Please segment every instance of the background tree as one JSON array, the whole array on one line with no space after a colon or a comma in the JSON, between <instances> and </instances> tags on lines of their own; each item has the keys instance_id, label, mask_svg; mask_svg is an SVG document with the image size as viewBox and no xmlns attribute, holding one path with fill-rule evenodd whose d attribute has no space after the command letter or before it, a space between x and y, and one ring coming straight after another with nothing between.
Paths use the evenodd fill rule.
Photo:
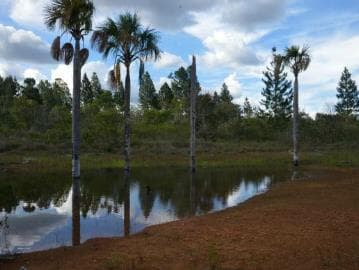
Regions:
<instances>
[{"instance_id":1,"label":"background tree","mask_svg":"<svg viewBox=\"0 0 359 270\"><path fill-rule=\"evenodd\" d=\"M293 93L291 85L292 85L291 81L287 80L287 73L283 70L285 69L284 60L281 55L276 53L276 49L273 47L273 59L270 64L266 71L263 72L264 77L262 80L266 87L262 91L262 96L265 98L261 100L261 104L265 107L265 111L272 117L279 119L287 119L291 117L292 111Z\"/></svg>"},{"instance_id":2,"label":"background tree","mask_svg":"<svg viewBox=\"0 0 359 270\"><path fill-rule=\"evenodd\" d=\"M351 115L354 113L359 111L359 93L355 81L351 78L351 74L347 68L345 67L340 79L337 89L337 95L336 95L339 100L335 107L335 109L338 114L346 117Z\"/></svg>"},{"instance_id":3,"label":"background tree","mask_svg":"<svg viewBox=\"0 0 359 270\"><path fill-rule=\"evenodd\" d=\"M119 16L117 22L108 17L105 23L98 28L94 33L92 37L92 43L106 59L111 53L115 59L115 63L119 62L125 65L126 69L124 109L125 126L124 131L124 145L125 171L126 175L129 175L130 169L130 94L131 90L130 67L134 61L142 59L154 58L156 60L160 55L160 51L158 46L159 36L157 32L153 29L147 28L144 29L141 25L137 14L127 13Z\"/></svg>"},{"instance_id":4,"label":"background tree","mask_svg":"<svg viewBox=\"0 0 359 270\"><path fill-rule=\"evenodd\" d=\"M50 30L54 30L57 25L63 32L63 34L70 34L75 43L75 46L69 42L65 43L61 49L61 36L56 37L51 46L51 53L53 58L58 61L61 59L68 65L73 61L73 88L72 121L72 142L73 146L72 153L72 173L74 178L80 178L80 98L81 76L81 69L87 60L90 52L86 48L80 49L80 40L91 31L93 14L95 9L91 0L52 0L50 4L45 9L45 24Z\"/></svg>"},{"instance_id":5,"label":"background tree","mask_svg":"<svg viewBox=\"0 0 359 270\"><path fill-rule=\"evenodd\" d=\"M91 78L91 87L94 94L94 97L99 97L103 92L102 86L98 77L97 73L95 72L93 72Z\"/></svg>"},{"instance_id":6,"label":"background tree","mask_svg":"<svg viewBox=\"0 0 359 270\"><path fill-rule=\"evenodd\" d=\"M159 91L159 97L160 107L164 109L169 109L173 100L174 96L171 88L170 87L166 81L161 87Z\"/></svg>"},{"instance_id":7,"label":"background tree","mask_svg":"<svg viewBox=\"0 0 359 270\"><path fill-rule=\"evenodd\" d=\"M243 105L243 111L244 117L249 118L253 117L254 113L254 109L250 102L248 98L246 97L244 102Z\"/></svg>"},{"instance_id":8,"label":"background tree","mask_svg":"<svg viewBox=\"0 0 359 270\"><path fill-rule=\"evenodd\" d=\"M145 110L152 109L158 109L159 107L159 102L155 87L150 75L147 71L142 76L139 92L139 101L141 108Z\"/></svg>"},{"instance_id":9,"label":"background tree","mask_svg":"<svg viewBox=\"0 0 359 270\"><path fill-rule=\"evenodd\" d=\"M92 86L91 82L88 78L86 72L83 76L82 80L81 89L81 100L83 104L88 104L92 102L94 100L95 96Z\"/></svg>"},{"instance_id":10,"label":"background tree","mask_svg":"<svg viewBox=\"0 0 359 270\"><path fill-rule=\"evenodd\" d=\"M35 101L39 103L42 103L42 100L40 95L39 90L35 85L36 85L36 83L35 79L31 78L27 78L24 80L24 84L21 88L21 95L27 98Z\"/></svg>"},{"instance_id":11,"label":"background tree","mask_svg":"<svg viewBox=\"0 0 359 270\"><path fill-rule=\"evenodd\" d=\"M294 82L293 105L293 162L295 166L299 166L299 148L298 150L299 144L299 110L298 93L299 89L298 80L299 73L305 71L309 66L311 60L309 53L309 47L304 46L301 48L298 46L292 46L287 48L285 52L284 61L285 65L290 68L295 78Z\"/></svg>"},{"instance_id":12,"label":"background tree","mask_svg":"<svg viewBox=\"0 0 359 270\"><path fill-rule=\"evenodd\" d=\"M224 83L223 83L220 94L220 101L223 102L230 103L233 99L233 97L231 95L227 85Z\"/></svg>"}]
</instances>

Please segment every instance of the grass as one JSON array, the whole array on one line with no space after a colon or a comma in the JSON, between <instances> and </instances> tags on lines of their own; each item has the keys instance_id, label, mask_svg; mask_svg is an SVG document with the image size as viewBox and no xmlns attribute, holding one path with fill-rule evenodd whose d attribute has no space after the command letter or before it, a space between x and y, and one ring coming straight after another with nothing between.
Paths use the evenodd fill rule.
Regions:
<instances>
[{"instance_id":1,"label":"grass","mask_svg":"<svg viewBox=\"0 0 359 270\"><path fill-rule=\"evenodd\" d=\"M220 143L217 145L211 145L206 148L205 145L200 145L198 153L198 169L210 167L235 167L252 170L270 169L274 170L279 169L288 169L292 168L290 151L274 146L265 148L265 145L260 145L256 148L252 145L223 145ZM53 172L71 170L71 155L60 152L36 151L22 151L18 152L6 152L0 153L0 171L9 171ZM343 167L347 168L354 167L359 167L359 150L354 148L353 150L328 148L319 150L304 150L301 154L301 165L308 166ZM132 168L139 167L188 166L189 162L188 156L182 148L172 153L162 153L147 151L143 149L134 149L132 157ZM114 153L85 153L81 155L81 170L109 168L123 168L123 157L120 151L118 154Z\"/></svg>"}]
</instances>

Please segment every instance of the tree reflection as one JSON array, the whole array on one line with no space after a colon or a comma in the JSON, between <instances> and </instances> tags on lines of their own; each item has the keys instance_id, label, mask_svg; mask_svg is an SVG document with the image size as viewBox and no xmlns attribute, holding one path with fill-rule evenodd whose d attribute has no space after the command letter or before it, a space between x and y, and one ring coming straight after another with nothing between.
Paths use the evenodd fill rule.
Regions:
<instances>
[{"instance_id":1,"label":"tree reflection","mask_svg":"<svg viewBox=\"0 0 359 270\"><path fill-rule=\"evenodd\" d=\"M80 179L78 178L73 178L72 193L72 245L75 246L79 245L81 241L80 230L80 203L81 199L80 186Z\"/></svg>"},{"instance_id":2,"label":"tree reflection","mask_svg":"<svg viewBox=\"0 0 359 270\"><path fill-rule=\"evenodd\" d=\"M130 233L130 183L129 174L127 173L125 173L124 182L124 236L128 236Z\"/></svg>"}]
</instances>

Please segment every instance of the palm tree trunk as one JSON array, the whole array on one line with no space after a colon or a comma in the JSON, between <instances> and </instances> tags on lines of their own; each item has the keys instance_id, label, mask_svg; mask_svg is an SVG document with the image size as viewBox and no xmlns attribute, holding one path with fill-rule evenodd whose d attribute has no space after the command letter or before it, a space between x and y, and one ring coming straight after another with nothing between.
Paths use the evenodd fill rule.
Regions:
<instances>
[{"instance_id":1,"label":"palm tree trunk","mask_svg":"<svg viewBox=\"0 0 359 270\"><path fill-rule=\"evenodd\" d=\"M299 113L298 94L298 74L295 74L294 88L293 99L293 162L294 166L298 166L299 164L299 148L298 150L299 144L298 146L299 138Z\"/></svg>"},{"instance_id":2,"label":"palm tree trunk","mask_svg":"<svg viewBox=\"0 0 359 270\"><path fill-rule=\"evenodd\" d=\"M194 55L192 61L191 74L190 105L190 123L191 127L190 144L190 163L191 171L194 172L196 171L196 105L197 89L196 68L196 59Z\"/></svg>"},{"instance_id":3,"label":"palm tree trunk","mask_svg":"<svg viewBox=\"0 0 359 270\"><path fill-rule=\"evenodd\" d=\"M73 178L80 178L80 97L81 75L81 68L79 59L80 43L80 39L76 37L75 42L75 47L73 63L73 88L72 111L72 174Z\"/></svg>"},{"instance_id":4,"label":"palm tree trunk","mask_svg":"<svg viewBox=\"0 0 359 270\"><path fill-rule=\"evenodd\" d=\"M125 174L129 175L130 171L130 92L131 88L130 73L130 66L126 64L126 74L125 85L124 106L124 119L125 123L124 130L124 150L125 170Z\"/></svg>"}]
</instances>

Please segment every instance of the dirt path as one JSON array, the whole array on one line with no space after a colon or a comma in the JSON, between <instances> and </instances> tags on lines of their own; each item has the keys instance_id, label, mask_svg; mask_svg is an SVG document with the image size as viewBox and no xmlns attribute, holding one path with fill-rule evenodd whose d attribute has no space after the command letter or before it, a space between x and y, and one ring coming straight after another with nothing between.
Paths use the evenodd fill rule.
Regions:
<instances>
[{"instance_id":1,"label":"dirt path","mask_svg":"<svg viewBox=\"0 0 359 270\"><path fill-rule=\"evenodd\" d=\"M23 255L14 262L0 265L1 270L17 270L24 264L28 270L79 269L223 269L359 269L359 170L315 170L311 177L275 185L270 192L254 198L242 205L213 214L150 227L140 234L121 239L99 239L91 240L76 248L65 248Z\"/></svg>"}]
</instances>

